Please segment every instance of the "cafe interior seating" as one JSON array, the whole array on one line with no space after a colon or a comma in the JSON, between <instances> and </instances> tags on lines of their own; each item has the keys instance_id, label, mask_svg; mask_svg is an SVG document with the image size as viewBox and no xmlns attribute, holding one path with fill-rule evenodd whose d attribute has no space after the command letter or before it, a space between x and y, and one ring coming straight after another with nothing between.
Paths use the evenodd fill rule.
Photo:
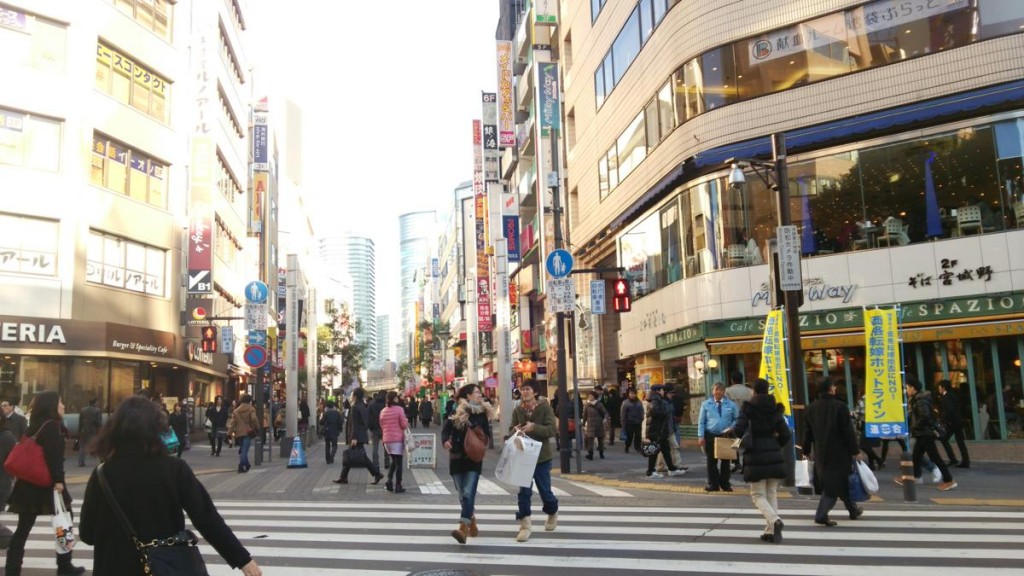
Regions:
<instances>
[{"instance_id":1,"label":"cafe interior seating","mask_svg":"<svg viewBox=\"0 0 1024 576\"><path fill-rule=\"evenodd\" d=\"M981 211L978 206L963 206L958 209L957 216L957 222L960 236L964 235L969 231L979 234L984 233Z\"/></svg>"},{"instance_id":2,"label":"cafe interior seating","mask_svg":"<svg viewBox=\"0 0 1024 576\"><path fill-rule=\"evenodd\" d=\"M876 240L876 245L882 245L883 243L887 246L900 245L904 245L909 243L909 238L906 233L909 226L903 224L902 219L891 217L883 221L883 234L879 235Z\"/></svg>"},{"instance_id":3,"label":"cafe interior seating","mask_svg":"<svg viewBox=\"0 0 1024 576\"><path fill-rule=\"evenodd\" d=\"M747 264L746 246L742 244L730 244L727 247L726 259L727 257L727 266L730 267L742 266Z\"/></svg>"}]
</instances>

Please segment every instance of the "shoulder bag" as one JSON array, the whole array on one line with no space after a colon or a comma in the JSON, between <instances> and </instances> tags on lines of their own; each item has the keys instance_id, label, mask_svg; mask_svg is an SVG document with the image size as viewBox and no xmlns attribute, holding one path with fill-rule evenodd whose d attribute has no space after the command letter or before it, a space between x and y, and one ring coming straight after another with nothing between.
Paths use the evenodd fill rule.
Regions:
<instances>
[{"instance_id":1,"label":"shoulder bag","mask_svg":"<svg viewBox=\"0 0 1024 576\"><path fill-rule=\"evenodd\" d=\"M106 479L102 463L97 468L97 480L121 527L130 538L139 553L144 573L148 576L209 576L198 546L198 539L192 531L185 529L165 539L156 539L145 543L140 541L131 524L116 500Z\"/></svg>"},{"instance_id":2,"label":"shoulder bag","mask_svg":"<svg viewBox=\"0 0 1024 576\"><path fill-rule=\"evenodd\" d=\"M33 437L24 436L11 450L4 464L4 468L7 473L21 481L42 487L51 487L53 483L51 474L45 459L42 447L36 442L36 438L52 420L49 420L42 425Z\"/></svg>"},{"instance_id":3,"label":"shoulder bag","mask_svg":"<svg viewBox=\"0 0 1024 576\"><path fill-rule=\"evenodd\" d=\"M464 444L464 451L467 457L471 460L478 463L483 461L486 453L487 443L487 438L481 426L467 426L465 433Z\"/></svg>"}]
</instances>

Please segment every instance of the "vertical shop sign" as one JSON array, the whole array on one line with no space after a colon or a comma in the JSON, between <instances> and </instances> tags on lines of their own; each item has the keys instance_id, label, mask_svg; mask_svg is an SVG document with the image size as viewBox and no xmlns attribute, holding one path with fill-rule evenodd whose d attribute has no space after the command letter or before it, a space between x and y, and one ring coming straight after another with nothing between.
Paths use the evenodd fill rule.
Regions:
<instances>
[{"instance_id":1,"label":"vertical shop sign","mask_svg":"<svg viewBox=\"0 0 1024 576\"><path fill-rule=\"evenodd\" d=\"M877 438L904 436L908 433L903 403L903 383L898 332L897 309L864 310L864 327L866 343L865 382L865 432L868 437Z\"/></svg>"},{"instance_id":2,"label":"vertical shop sign","mask_svg":"<svg viewBox=\"0 0 1024 576\"><path fill-rule=\"evenodd\" d=\"M498 75L497 84L498 88L497 95L497 124L500 147L516 146L513 93L512 41L497 41L497 65Z\"/></svg>"},{"instance_id":3,"label":"vertical shop sign","mask_svg":"<svg viewBox=\"0 0 1024 576\"><path fill-rule=\"evenodd\" d=\"M791 406L790 388L787 371L787 359L783 328L784 318L782 309L777 309L769 312L766 321L762 344L762 357L759 372L759 377L764 378L769 384L769 393L773 395L776 401L784 406L784 414L791 429L794 425Z\"/></svg>"}]
</instances>

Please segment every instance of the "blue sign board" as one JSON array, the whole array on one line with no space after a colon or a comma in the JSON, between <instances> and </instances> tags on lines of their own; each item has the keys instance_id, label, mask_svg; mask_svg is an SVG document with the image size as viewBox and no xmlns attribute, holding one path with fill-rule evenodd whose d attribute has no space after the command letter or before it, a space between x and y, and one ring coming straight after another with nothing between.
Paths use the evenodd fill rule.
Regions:
<instances>
[{"instance_id":1,"label":"blue sign board","mask_svg":"<svg viewBox=\"0 0 1024 576\"><path fill-rule=\"evenodd\" d=\"M252 345L257 345L261 346L266 347L267 343L267 332L263 331L249 330L247 336L247 344Z\"/></svg>"},{"instance_id":2,"label":"blue sign board","mask_svg":"<svg viewBox=\"0 0 1024 576\"><path fill-rule=\"evenodd\" d=\"M268 294L269 290L266 284L257 280L248 283L245 288L245 295L247 302L259 304L267 301Z\"/></svg>"},{"instance_id":3,"label":"blue sign board","mask_svg":"<svg viewBox=\"0 0 1024 576\"><path fill-rule=\"evenodd\" d=\"M573 257L567 250L561 249L557 249L548 254L546 261L546 269L549 276L556 279L564 278L571 273L573 265Z\"/></svg>"},{"instance_id":4,"label":"blue sign board","mask_svg":"<svg viewBox=\"0 0 1024 576\"><path fill-rule=\"evenodd\" d=\"M267 351L264 347L255 345L250 345L246 347L243 356L244 360L247 365L254 368L261 368L267 361Z\"/></svg>"}]
</instances>

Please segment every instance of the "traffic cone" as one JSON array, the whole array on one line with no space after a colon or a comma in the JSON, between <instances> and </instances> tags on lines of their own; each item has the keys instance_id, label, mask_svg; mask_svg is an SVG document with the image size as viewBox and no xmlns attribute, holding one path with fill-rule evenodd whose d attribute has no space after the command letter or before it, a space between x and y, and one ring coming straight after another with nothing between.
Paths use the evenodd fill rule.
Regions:
<instances>
[{"instance_id":1,"label":"traffic cone","mask_svg":"<svg viewBox=\"0 0 1024 576\"><path fill-rule=\"evenodd\" d=\"M294 439L289 461L287 468L307 468L306 456L303 444L300 436L296 435Z\"/></svg>"}]
</instances>

